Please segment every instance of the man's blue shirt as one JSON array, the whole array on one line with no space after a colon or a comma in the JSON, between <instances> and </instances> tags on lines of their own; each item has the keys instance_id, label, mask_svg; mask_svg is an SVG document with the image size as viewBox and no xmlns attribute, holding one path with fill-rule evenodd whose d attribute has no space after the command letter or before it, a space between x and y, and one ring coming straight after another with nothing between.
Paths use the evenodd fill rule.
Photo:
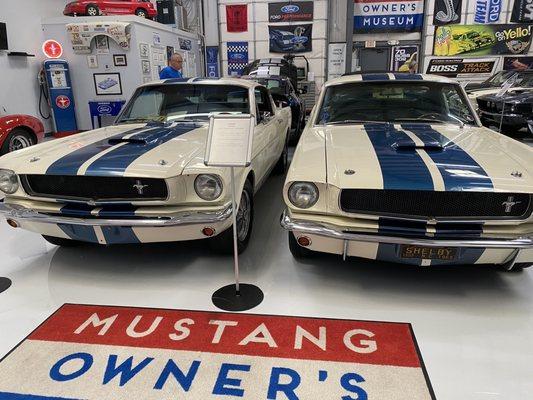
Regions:
<instances>
[{"instance_id":1,"label":"man's blue shirt","mask_svg":"<svg viewBox=\"0 0 533 400\"><path fill-rule=\"evenodd\" d=\"M163 68L159 74L160 79L178 78L182 78L182 74L180 71L176 70L170 66L166 66L168 67Z\"/></svg>"}]
</instances>

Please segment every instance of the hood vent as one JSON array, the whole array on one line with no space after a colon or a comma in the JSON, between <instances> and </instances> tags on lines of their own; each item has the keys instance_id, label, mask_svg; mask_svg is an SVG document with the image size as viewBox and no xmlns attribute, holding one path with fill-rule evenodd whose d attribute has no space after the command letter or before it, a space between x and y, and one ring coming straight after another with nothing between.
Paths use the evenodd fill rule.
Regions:
<instances>
[{"instance_id":1,"label":"hood vent","mask_svg":"<svg viewBox=\"0 0 533 400\"><path fill-rule=\"evenodd\" d=\"M444 146L438 141L429 141L422 144L417 144L410 140L400 140L392 145L397 151L406 151L419 149L428 150L439 151L443 150Z\"/></svg>"},{"instance_id":2,"label":"hood vent","mask_svg":"<svg viewBox=\"0 0 533 400\"><path fill-rule=\"evenodd\" d=\"M111 138L113 139L109 139L108 143L111 145L116 145L122 143L128 143L135 144L144 145L147 143L145 139L139 138Z\"/></svg>"}]
</instances>

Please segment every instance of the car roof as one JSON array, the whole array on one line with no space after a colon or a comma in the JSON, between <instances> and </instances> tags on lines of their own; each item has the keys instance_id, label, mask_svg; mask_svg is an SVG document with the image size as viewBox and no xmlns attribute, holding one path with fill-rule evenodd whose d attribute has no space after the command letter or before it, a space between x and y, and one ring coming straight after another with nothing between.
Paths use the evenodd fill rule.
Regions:
<instances>
[{"instance_id":1,"label":"car roof","mask_svg":"<svg viewBox=\"0 0 533 400\"><path fill-rule=\"evenodd\" d=\"M241 79L237 78L216 78L196 77L194 78L173 78L157 81L152 82L141 85L142 87L147 86L151 86L173 84L188 84L192 83L202 85L202 84L211 85L226 85L239 86L247 88L251 88L262 85L254 81Z\"/></svg>"},{"instance_id":2,"label":"car roof","mask_svg":"<svg viewBox=\"0 0 533 400\"><path fill-rule=\"evenodd\" d=\"M439 75L423 74L416 74L392 72L374 73L370 72L368 73L358 73L348 74L341 77L330 80L325 84L326 87L345 83L367 81L377 82L382 81L392 81L396 80L417 82L422 81L449 83L457 83L456 81Z\"/></svg>"}]
</instances>

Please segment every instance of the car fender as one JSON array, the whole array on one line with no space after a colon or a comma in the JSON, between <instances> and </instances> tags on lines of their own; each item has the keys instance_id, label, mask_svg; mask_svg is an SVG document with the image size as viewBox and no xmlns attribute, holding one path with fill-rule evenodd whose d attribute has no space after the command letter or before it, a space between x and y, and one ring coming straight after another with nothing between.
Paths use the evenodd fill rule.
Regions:
<instances>
[{"instance_id":1,"label":"car fender","mask_svg":"<svg viewBox=\"0 0 533 400\"><path fill-rule=\"evenodd\" d=\"M44 127L40 120L32 116L26 115L16 114L18 115L11 115L0 117L0 146L1 146L12 130L16 128L22 128L28 131L31 131L35 136L38 142L41 141L44 135Z\"/></svg>"}]
</instances>

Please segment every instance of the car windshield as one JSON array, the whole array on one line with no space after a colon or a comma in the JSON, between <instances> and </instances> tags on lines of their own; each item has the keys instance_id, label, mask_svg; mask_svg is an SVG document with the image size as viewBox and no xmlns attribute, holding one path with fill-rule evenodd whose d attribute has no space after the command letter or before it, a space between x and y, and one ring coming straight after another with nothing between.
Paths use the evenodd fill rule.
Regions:
<instances>
[{"instance_id":1,"label":"car windshield","mask_svg":"<svg viewBox=\"0 0 533 400\"><path fill-rule=\"evenodd\" d=\"M377 122L422 122L468 124L474 124L474 117L466 99L457 84L433 82L393 81L385 82L364 82L342 84L328 87L325 93L316 122L320 124L331 124Z\"/></svg>"},{"instance_id":2,"label":"car windshield","mask_svg":"<svg viewBox=\"0 0 533 400\"><path fill-rule=\"evenodd\" d=\"M499 87L508 79L513 75L516 73L513 71L501 71L496 74L487 80L487 83L494 87Z\"/></svg>"},{"instance_id":3,"label":"car windshield","mask_svg":"<svg viewBox=\"0 0 533 400\"><path fill-rule=\"evenodd\" d=\"M137 90L117 123L154 121L169 122L179 119L206 120L212 113L227 113L234 114L249 113L248 89L240 86L195 84L165 84L141 87Z\"/></svg>"},{"instance_id":4,"label":"car windshield","mask_svg":"<svg viewBox=\"0 0 533 400\"><path fill-rule=\"evenodd\" d=\"M513 86L527 87L529 88L533 87L533 73L519 73L516 82Z\"/></svg>"}]
</instances>

